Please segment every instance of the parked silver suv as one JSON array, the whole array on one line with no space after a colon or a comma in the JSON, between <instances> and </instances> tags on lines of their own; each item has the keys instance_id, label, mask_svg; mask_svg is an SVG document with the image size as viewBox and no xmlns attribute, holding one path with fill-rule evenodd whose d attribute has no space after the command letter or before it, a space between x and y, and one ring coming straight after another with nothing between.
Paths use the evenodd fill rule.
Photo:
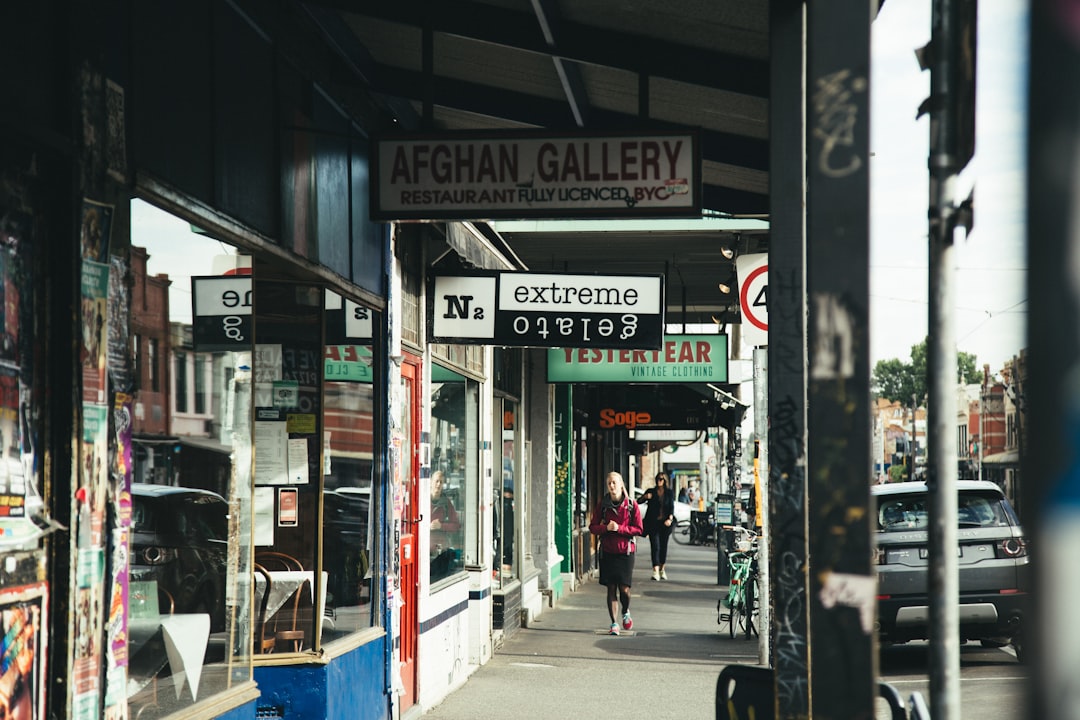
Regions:
<instances>
[{"instance_id":1,"label":"parked silver suv","mask_svg":"<svg viewBox=\"0 0 1080 720\"><path fill-rule=\"evenodd\" d=\"M1020 661L1024 661L1021 635L1030 582L1027 545L1016 514L998 486L990 482L958 481L959 609L961 640L979 640L987 647L999 647L1013 643ZM876 557L878 581L878 620L880 637L883 642L896 643L929 638L928 563L928 489L924 482L907 482L871 486L876 504Z\"/></svg>"}]
</instances>

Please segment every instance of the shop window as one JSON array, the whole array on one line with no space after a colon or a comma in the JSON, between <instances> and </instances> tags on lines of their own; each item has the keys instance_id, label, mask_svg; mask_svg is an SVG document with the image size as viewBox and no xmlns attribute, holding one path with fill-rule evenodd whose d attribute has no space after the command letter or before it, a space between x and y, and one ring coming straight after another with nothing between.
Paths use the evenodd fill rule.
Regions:
<instances>
[{"instance_id":1,"label":"shop window","mask_svg":"<svg viewBox=\"0 0 1080 720\"><path fill-rule=\"evenodd\" d=\"M431 458L429 522L430 581L434 583L463 570L466 564L478 564L478 440L479 388L477 382L439 365L433 365L431 395Z\"/></svg>"},{"instance_id":2,"label":"shop window","mask_svg":"<svg viewBox=\"0 0 1080 720\"><path fill-rule=\"evenodd\" d=\"M187 328L192 324L191 276L221 275L220 261L237 261L237 250L194 231L190 225L137 200L131 204L131 271L135 298L155 297L153 302L135 302L130 310L148 341L135 337L136 359L143 349L148 390L160 386L175 397L162 396L161 407L177 409L158 426L136 401L132 411L132 433L129 441L132 472L127 581L127 678L124 688L130 716L146 719L177 714L251 678L253 582L251 558L252 352L243 347L230 351L185 348L182 352L156 340L168 337L171 322ZM189 406L187 373L192 361L215 379L212 423L186 423L181 414ZM160 382L164 368L175 368L175 388ZM166 275L170 283L156 282L157 275Z\"/></svg>"},{"instance_id":3,"label":"shop window","mask_svg":"<svg viewBox=\"0 0 1080 720\"><path fill-rule=\"evenodd\" d=\"M517 433L518 415L517 404L511 400L497 397L495 403L497 437L501 438L499 458L502 473L496 477L493 490L495 557L493 564L495 577L503 587L506 582L516 577L516 565L515 558L517 530L517 496L520 484L517 475Z\"/></svg>"},{"instance_id":4,"label":"shop window","mask_svg":"<svg viewBox=\"0 0 1080 720\"><path fill-rule=\"evenodd\" d=\"M174 402L176 411L180 413L186 413L188 409L187 357L187 353L177 351L174 353L175 363L174 375L175 379L175 397Z\"/></svg>"},{"instance_id":5,"label":"shop window","mask_svg":"<svg viewBox=\"0 0 1080 720\"><path fill-rule=\"evenodd\" d=\"M196 355L195 360L194 393L194 412L201 415L207 413L207 372L209 364L206 357L202 355Z\"/></svg>"},{"instance_id":6,"label":"shop window","mask_svg":"<svg viewBox=\"0 0 1080 720\"><path fill-rule=\"evenodd\" d=\"M149 389L154 392L160 392L160 383L159 378L160 374L157 366L159 354L158 352L159 342L157 338L149 338L147 352L147 369L148 373Z\"/></svg>"},{"instance_id":7,"label":"shop window","mask_svg":"<svg viewBox=\"0 0 1080 720\"><path fill-rule=\"evenodd\" d=\"M323 566L327 582L322 638L325 642L378 624L377 545L378 496L373 474L376 448L376 407L372 345L347 343L327 345L324 366L324 419Z\"/></svg>"}]
</instances>

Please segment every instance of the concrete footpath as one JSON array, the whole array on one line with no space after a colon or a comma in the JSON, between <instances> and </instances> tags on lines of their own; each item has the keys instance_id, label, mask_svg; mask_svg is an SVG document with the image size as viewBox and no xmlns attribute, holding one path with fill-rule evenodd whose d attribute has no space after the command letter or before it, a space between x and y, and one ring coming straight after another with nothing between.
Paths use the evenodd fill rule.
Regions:
<instances>
[{"instance_id":1,"label":"concrete footpath","mask_svg":"<svg viewBox=\"0 0 1080 720\"><path fill-rule=\"evenodd\" d=\"M424 720L476 720L480 718L545 719L561 716L623 720L714 720L715 686L719 671L727 664L758 664L758 639L729 638L726 625L718 625L716 607L724 587L717 585L717 551L715 547L682 546L671 540L667 567L668 581L652 581L648 539L639 538L631 605L634 629L617 637L606 634L610 623L605 607L606 589L592 577L509 639L463 686L423 715Z\"/></svg>"}]
</instances>

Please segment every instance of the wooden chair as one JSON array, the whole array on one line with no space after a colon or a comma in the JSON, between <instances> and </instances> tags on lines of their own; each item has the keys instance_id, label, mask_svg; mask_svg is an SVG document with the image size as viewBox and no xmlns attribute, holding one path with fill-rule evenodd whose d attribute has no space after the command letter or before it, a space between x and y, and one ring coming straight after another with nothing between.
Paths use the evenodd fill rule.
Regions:
<instances>
[{"instance_id":1,"label":"wooden chair","mask_svg":"<svg viewBox=\"0 0 1080 720\"><path fill-rule=\"evenodd\" d=\"M271 620L273 631L274 645L292 643L293 652L299 652L303 649L306 638L306 632L303 628L303 620L301 614L301 603L304 596L305 585L309 584L305 581L299 585L292 595L291 618L291 623L283 623L280 609ZM255 556L256 564L261 565L268 573L275 570L286 571L304 571L303 564L297 559L284 553L273 551L258 551ZM269 590L265 596L269 597ZM309 595L312 589L308 589Z\"/></svg>"},{"instance_id":2,"label":"wooden chair","mask_svg":"<svg viewBox=\"0 0 1080 720\"><path fill-rule=\"evenodd\" d=\"M257 654L273 653L277 639L273 633L267 633L267 620L266 613L272 585L272 581L267 569L255 562L253 571L264 579L264 588L261 598L257 596L254 598L256 605L255 627L253 633L254 649Z\"/></svg>"}]
</instances>

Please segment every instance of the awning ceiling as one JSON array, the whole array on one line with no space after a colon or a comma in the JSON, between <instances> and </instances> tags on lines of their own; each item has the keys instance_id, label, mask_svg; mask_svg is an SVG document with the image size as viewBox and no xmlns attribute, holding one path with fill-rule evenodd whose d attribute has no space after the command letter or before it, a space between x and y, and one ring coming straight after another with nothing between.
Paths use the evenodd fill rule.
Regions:
<instances>
[{"instance_id":1,"label":"awning ceiling","mask_svg":"<svg viewBox=\"0 0 1080 720\"><path fill-rule=\"evenodd\" d=\"M769 61L767 0L672 0L663 4L641 0L576 0L560 3L550 0L321 0L304 5L322 30L330 49L344 58L356 74L353 80L379 95L394 118L396 131L526 128L605 130L694 129L700 133L705 214L759 218L768 212L768 127ZM668 229L648 232L623 228L598 232L498 231L529 269L580 272L665 274L667 281L667 317L672 323L738 323L731 248L740 253L767 251L767 230ZM721 293L720 283L732 285L732 293Z\"/></svg>"}]
</instances>

